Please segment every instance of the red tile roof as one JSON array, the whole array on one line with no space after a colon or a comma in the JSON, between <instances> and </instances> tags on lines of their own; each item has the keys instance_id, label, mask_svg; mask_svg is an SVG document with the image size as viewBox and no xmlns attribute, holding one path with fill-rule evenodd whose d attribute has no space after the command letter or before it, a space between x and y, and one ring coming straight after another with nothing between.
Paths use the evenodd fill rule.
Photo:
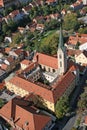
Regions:
<instances>
[{"instance_id":1,"label":"red tile roof","mask_svg":"<svg viewBox=\"0 0 87 130\"><path fill-rule=\"evenodd\" d=\"M15 10L13 11L8 15L12 15L10 16L14 17L20 13L19 10Z\"/></svg>"},{"instance_id":2,"label":"red tile roof","mask_svg":"<svg viewBox=\"0 0 87 130\"><path fill-rule=\"evenodd\" d=\"M13 77L10 81L9 79L9 82L17 86L18 87L23 89L31 93L33 92L34 93L38 95L41 95L42 98L52 102L55 102L53 100L52 91L51 91L47 89L37 85L33 83L28 81L25 79L21 78L17 76ZM50 96L49 97L49 95L50 95Z\"/></svg>"},{"instance_id":3,"label":"red tile roof","mask_svg":"<svg viewBox=\"0 0 87 130\"><path fill-rule=\"evenodd\" d=\"M0 90L4 88L5 84L5 82L1 82L3 83L0 83Z\"/></svg>"},{"instance_id":4,"label":"red tile roof","mask_svg":"<svg viewBox=\"0 0 87 130\"><path fill-rule=\"evenodd\" d=\"M56 85L57 86L53 88L56 88L53 90L54 102L55 102L64 94L67 89L72 83L75 79L77 77L70 71L68 71L60 80Z\"/></svg>"},{"instance_id":5,"label":"red tile roof","mask_svg":"<svg viewBox=\"0 0 87 130\"><path fill-rule=\"evenodd\" d=\"M32 9L32 7L33 6L29 5L23 8L25 11L28 11Z\"/></svg>"},{"instance_id":6,"label":"red tile roof","mask_svg":"<svg viewBox=\"0 0 87 130\"><path fill-rule=\"evenodd\" d=\"M15 115L15 120L14 118L15 125L16 125L22 128L28 128L28 130L30 129L31 130L40 130L44 128L47 123L51 120L51 118L45 115L43 115L39 113L35 112L38 110L36 108L32 106L28 106L24 107L23 105L21 106L20 106L17 104L15 104L14 109L15 107L14 111ZM1 116L10 120L11 118L12 113L11 115L12 111L13 113L12 109L12 101L8 102L0 111L0 114ZM27 125L24 124L27 123Z\"/></svg>"},{"instance_id":7,"label":"red tile roof","mask_svg":"<svg viewBox=\"0 0 87 130\"><path fill-rule=\"evenodd\" d=\"M11 48L7 47L6 49L5 47L5 52L8 53L11 51Z\"/></svg>"},{"instance_id":8,"label":"red tile roof","mask_svg":"<svg viewBox=\"0 0 87 130\"><path fill-rule=\"evenodd\" d=\"M1 69L6 70L8 66L9 65L3 64L1 64Z\"/></svg>"},{"instance_id":9,"label":"red tile roof","mask_svg":"<svg viewBox=\"0 0 87 130\"><path fill-rule=\"evenodd\" d=\"M21 55L23 52L23 50L21 49L17 49L14 51L17 55Z\"/></svg>"},{"instance_id":10,"label":"red tile roof","mask_svg":"<svg viewBox=\"0 0 87 130\"><path fill-rule=\"evenodd\" d=\"M38 63L43 65L51 67L55 69L58 69L58 62L57 58L44 54L41 53L37 53L36 56L37 59L38 57Z\"/></svg>"},{"instance_id":11,"label":"red tile roof","mask_svg":"<svg viewBox=\"0 0 87 130\"><path fill-rule=\"evenodd\" d=\"M75 75L70 71L69 71L61 78L61 82L59 79L56 83L55 81L55 86L54 84L51 88L53 87L53 90L48 89L40 86L40 84L36 84L32 82L30 82L17 76L12 78L9 82L17 86L18 87L23 89L31 93L33 93L37 95L39 95L44 99L54 103L56 103L57 100L64 94L67 89L75 79ZM50 86L47 87L50 88Z\"/></svg>"},{"instance_id":12,"label":"red tile roof","mask_svg":"<svg viewBox=\"0 0 87 130\"><path fill-rule=\"evenodd\" d=\"M35 68L36 66L37 68L38 63L37 65L37 61L36 63L32 62L31 62L28 67L23 70L22 73L25 72L26 73Z\"/></svg>"},{"instance_id":13,"label":"red tile roof","mask_svg":"<svg viewBox=\"0 0 87 130\"><path fill-rule=\"evenodd\" d=\"M83 52L81 50L77 50L69 49L68 48L67 53L69 56L73 56L81 54Z\"/></svg>"},{"instance_id":14,"label":"red tile roof","mask_svg":"<svg viewBox=\"0 0 87 130\"><path fill-rule=\"evenodd\" d=\"M31 61L25 59L19 63L23 64L28 65L32 62Z\"/></svg>"},{"instance_id":15,"label":"red tile roof","mask_svg":"<svg viewBox=\"0 0 87 130\"><path fill-rule=\"evenodd\" d=\"M48 0L45 2L49 3L47 2L51 3L56 2L56 0Z\"/></svg>"},{"instance_id":16,"label":"red tile roof","mask_svg":"<svg viewBox=\"0 0 87 130\"><path fill-rule=\"evenodd\" d=\"M9 56L7 59L8 62L10 63L14 62L14 60L12 56Z\"/></svg>"},{"instance_id":17,"label":"red tile roof","mask_svg":"<svg viewBox=\"0 0 87 130\"><path fill-rule=\"evenodd\" d=\"M83 43L87 42L87 34L82 34L76 33L76 35L74 36L70 36L68 42L68 44L76 45L78 41L79 42L82 44L85 44Z\"/></svg>"},{"instance_id":18,"label":"red tile roof","mask_svg":"<svg viewBox=\"0 0 87 130\"><path fill-rule=\"evenodd\" d=\"M84 122L87 126L87 115L85 118L85 122Z\"/></svg>"}]
</instances>

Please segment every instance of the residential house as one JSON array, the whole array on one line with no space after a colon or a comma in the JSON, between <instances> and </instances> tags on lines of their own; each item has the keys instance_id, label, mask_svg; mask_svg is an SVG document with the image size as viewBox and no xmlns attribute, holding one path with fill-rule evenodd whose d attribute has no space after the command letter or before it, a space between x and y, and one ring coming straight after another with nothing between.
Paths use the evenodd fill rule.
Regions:
<instances>
[{"instance_id":1,"label":"residential house","mask_svg":"<svg viewBox=\"0 0 87 130\"><path fill-rule=\"evenodd\" d=\"M84 8L80 10L80 14L83 16L87 15L86 14L86 10Z\"/></svg>"},{"instance_id":2,"label":"residential house","mask_svg":"<svg viewBox=\"0 0 87 130\"><path fill-rule=\"evenodd\" d=\"M31 102L18 98L15 98L13 99L9 102L2 108L1 108L0 112L0 116L6 120L14 129L21 130L30 130L28 129L33 130L52 130L50 129L52 125L52 121L51 117L42 112L31 104Z\"/></svg>"},{"instance_id":3,"label":"residential house","mask_svg":"<svg viewBox=\"0 0 87 130\"><path fill-rule=\"evenodd\" d=\"M31 62L32 61L30 61L26 59L22 60L20 63L22 71L23 70L27 68Z\"/></svg>"},{"instance_id":4,"label":"residential house","mask_svg":"<svg viewBox=\"0 0 87 130\"><path fill-rule=\"evenodd\" d=\"M31 11L32 7L33 6L29 5L27 6L22 8L22 10L25 14L29 14L29 11Z\"/></svg>"},{"instance_id":5,"label":"residential house","mask_svg":"<svg viewBox=\"0 0 87 130\"><path fill-rule=\"evenodd\" d=\"M9 15L10 16L12 20L17 21L23 19L24 14L18 10L16 10L12 11Z\"/></svg>"},{"instance_id":6,"label":"residential house","mask_svg":"<svg viewBox=\"0 0 87 130\"><path fill-rule=\"evenodd\" d=\"M45 30L44 29L44 24L38 24L37 23L36 30L41 31Z\"/></svg>"},{"instance_id":7,"label":"residential house","mask_svg":"<svg viewBox=\"0 0 87 130\"><path fill-rule=\"evenodd\" d=\"M87 50L87 42L79 46L79 50L84 51L82 50Z\"/></svg>"},{"instance_id":8,"label":"residential house","mask_svg":"<svg viewBox=\"0 0 87 130\"><path fill-rule=\"evenodd\" d=\"M10 19L16 22L22 19L23 19L24 15L24 13L19 11L20 10L15 10L13 11L8 15L3 18L4 21L5 19L5 21L8 25L8 22Z\"/></svg>"},{"instance_id":9,"label":"residential house","mask_svg":"<svg viewBox=\"0 0 87 130\"><path fill-rule=\"evenodd\" d=\"M3 7L4 7L4 1L2 0L0 0L0 6Z\"/></svg>"},{"instance_id":10,"label":"residential house","mask_svg":"<svg viewBox=\"0 0 87 130\"><path fill-rule=\"evenodd\" d=\"M6 74L5 70L4 70L0 68L0 81L1 83L4 78Z\"/></svg>"},{"instance_id":11,"label":"residential house","mask_svg":"<svg viewBox=\"0 0 87 130\"><path fill-rule=\"evenodd\" d=\"M24 53L23 49L14 49L10 51L9 54L11 56L12 56L20 61L24 59Z\"/></svg>"},{"instance_id":12,"label":"residential house","mask_svg":"<svg viewBox=\"0 0 87 130\"><path fill-rule=\"evenodd\" d=\"M7 36L6 36L4 40L6 43L12 43L12 38Z\"/></svg>"},{"instance_id":13,"label":"residential house","mask_svg":"<svg viewBox=\"0 0 87 130\"><path fill-rule=\"evenodd\" d=\"M8 54L10 53L8 52L10 52L12 48L8 47L5 48L5 53Z\"/></svg>"},{"instance_id":14,"label":"residential house","mask_svg":"<svg viewBox=\"0 0 87 130\"><path fill-rule=\"evenodd\" d=\"M81 45L87 42L87 34L81 34L77 33L74 35L70 36L67 43L66 44L67 48L70 49L75 49L75 48L79 41L80 46Z\"/></svg>"},{"instance_id":15,"label":"residential house","mask_svg":"<svg viewBox=\"0 0 87 130\"><path fill-rule=\"evenodd\" d=\"M14 0L0 0L0 6L4 7L5 6L13 4ZM16 0L15 2L17 2Z\"/></svg>"},{"instance_id":16,"label":"residential house","mask_svg":"<svg viewBox=\"0 0 87 130\"><path fill-rule=\"evenodd\" d=\"M22 34L26 32L26 29L23 27L18 27L18 31Z\"/></svg>"},{"instance_id":17,"label":"residential house","mask_svg":"<svg viewBox=\"0 0 87 130\"><path fill-rule=\"evenodd\" d=\"M36 29L37 24L34 22L32 22L29 26L29 30L32 32L34 32Z\"/></svg>"},{"instance_id":18,"label":"residential house","mask_svg":"<svg viewBox=\"0 0 87 130\"><path fill-rule=\"evenodd\" d=\"M46 0L45 4L46 2L48 5L52 5L56 3L58 1L56 0Z\"/></svg>"},{"instance_id":19,"label":"residential house","mask_svg":"<svg viewBox=\"0 0 87 130\"><path fill-rule=\"evenodd\" d=\"M6 57L8 58L4 60L4 62L7 66L8 64L8 70L6 71L11 72L14 68L15 70L16 65L14 57L10 56L8 57Z\"/></svg>"},{"instance_id":20,"label":"residential house","mask_svg":"<svg viewBox=\"0 0 87 130\"><path fill-rule=\"evenodd\" d=\"M77 0L74 4L70 5L70 8L74 10L75 11L83 8L83 2L79 0Z\"/></svg>"},{"instance_id":21,"label":"residential house","mask_svg":"<svg viewBox=\"0 0 87 130\"><path fill-rule=\"evenodd\" d=\"M83 1L83 5L87 5L87 0L81 0Z\"/></svg>"},{"instance_id":22,"label":"residential house","mask_svg":"<svg viewBox=\"0 0 87 130\"><path fill-rule=\"evenodd\" d=\"M0 66L2 70L6 71L4 72L8 71L8 65L3 63L0 65Z\"/></svg>"},{"instance_id":23,"label":"residential house","mask_svg":"<svg viewBox=\"0 0 87 130\"><path fill-rule=\"evenodd\" d=\"M84 51L79 54L75 55L75 59L76 63L80 64L84 66L84 65L87 66L87 51L84 50Z\"/></svg>"}]
</instances>

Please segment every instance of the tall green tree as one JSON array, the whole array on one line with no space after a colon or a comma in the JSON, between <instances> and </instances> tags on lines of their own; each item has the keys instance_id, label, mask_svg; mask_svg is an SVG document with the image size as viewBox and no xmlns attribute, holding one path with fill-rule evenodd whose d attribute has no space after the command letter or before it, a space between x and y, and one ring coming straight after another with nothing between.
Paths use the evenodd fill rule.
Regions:
<instances>
[{"instance_id":1,"label":"tall green tree","mask_svg":"<svg viewBox=\"0 0 87 130\"><path fill-rule=\"evenodd\" d=\"M67 14L64 18L63 28L66 30L70 30L73 29L73 31L76 26L77 24L78 26L78 22L77 15L74 13L70 13L72 14Z\"/></svg>"},{"instance_id":2,"label":"tall green tree","mask_svg":"<svg viewBox=\"0 0 87 130\"><path fill-rule=\"evenodd\" d=\"M57 101L55 108L56 115L58 118L62 118L69 110L70 109L69 106L69 100L67 96L64 96L60 98L61 99Z\"/></svg>"},{"instance_id":3,"label":"tall green tree","mask_svg":"<svg viewBox=\"0 0 87 130\"><path fill-rule=\"evenodd\" d=\"M87 109L87 92L85 92L81 94L80 99L78 102L78 104L77 104L79 109L82 110Z\"/></svg>"}]
</instances>

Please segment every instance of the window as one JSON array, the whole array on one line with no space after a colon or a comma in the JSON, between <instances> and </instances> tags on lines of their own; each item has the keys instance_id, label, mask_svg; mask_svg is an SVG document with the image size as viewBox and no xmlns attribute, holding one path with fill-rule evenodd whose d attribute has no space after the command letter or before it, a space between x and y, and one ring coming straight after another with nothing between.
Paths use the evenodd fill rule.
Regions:
<instances>
[{"instance_id":1,"label":"window","mask_svg":"<svg viewBox=\"0 0 87 130\"><path fill-rule=\"evenodd\" d=\"M60 67L62 67L62 62L60 60Z\"/></svg>"},{"instance_id":2,"label":"window","mask_svg":"<svg viewBox=\"0 0 87 130\"><path fill-rule=\"evenodd\" d=\"M59 57L61 60L62 57L60 53Z\"/></svg>"},{"instance_id":3,"label":"window","mask_svg":"<svg viewBox=\"0 0 87 130\"><path fill-rule=\"evenodd\" d=\"M53 69L53 72L55 72L55 69Z\"/></svg>"},{"instance_id":4,"label":"window","mask_svg":"<svg viewBox=\"0 0 87 130\"><path fill-rule=\"evenodd\" d=\"M50 68L48 68L49 73L50 72Z\"/></svg>"}]
</instances>

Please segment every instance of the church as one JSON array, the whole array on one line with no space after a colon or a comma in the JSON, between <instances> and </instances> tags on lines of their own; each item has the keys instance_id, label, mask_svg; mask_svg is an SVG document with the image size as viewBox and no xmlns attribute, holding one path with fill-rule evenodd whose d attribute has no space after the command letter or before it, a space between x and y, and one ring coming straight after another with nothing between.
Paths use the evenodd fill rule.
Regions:
<instances>
[{"instance_id":1,"label":"church","mask_svg":"<svg viewBox=\"0 0 87 130\"><path fill-rule=\"evenodd\" d=\"M71 96L70 95L75 88L79 81L79 70L77 66L72 62L68 59L66 47L64 45L62 29L60 26L59 44L58 45L57 57L55 57L40 53L36 52L34 56L32 61L28 62L28 64L25 68L24 64L23 66L25 59L20 63L21 65L21 69L22 71L17 75L8 81L6 81L6 88L13 92L17 95L23 97L27 95L37 95L42 98L45 103L46 107L52 111L55 112L55 106L57 102L60 98L61 97L65 95L67 96Z\"/></svg>"}]
</instances>

